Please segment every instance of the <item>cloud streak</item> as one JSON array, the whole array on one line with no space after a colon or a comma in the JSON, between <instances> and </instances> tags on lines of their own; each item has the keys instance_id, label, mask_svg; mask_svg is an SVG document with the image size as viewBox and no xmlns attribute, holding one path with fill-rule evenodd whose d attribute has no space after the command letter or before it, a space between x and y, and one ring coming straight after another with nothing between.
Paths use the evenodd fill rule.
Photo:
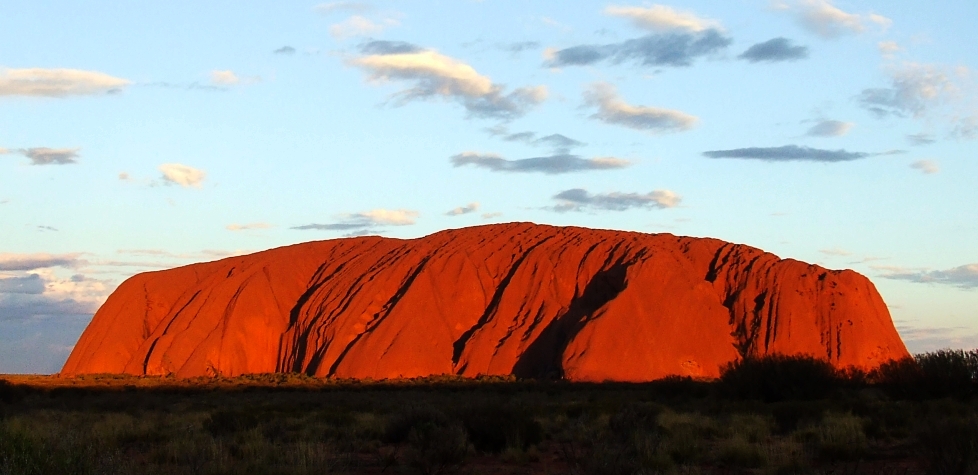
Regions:
<instances>
[{"instance_id":1,"label":"cloud streak","mask_svg":"<svg viewBox=\"0 0 978 475\"><path fill-rule=\"evenodd\" d=\"M338 222L322 224L316 223L291 227L290 229L301 230L348 231L347 236L355 236L378 232L382 226L406 226L415 224L421 213L414 210L402 209L393 210L381 209L375 209L370 211L341 215Z\"/></svg>"},{"instance_id":2,"label":"cloud streak","mask_svg":"<svg viewBox=\"0 0 978 475\"><path fill-rule=\"evenodd\" d=\"M680 111L653 107L630 105L620 98L615 87L608 83L598 82L590 85L583 94L585 104L598 109L596 113L589 117L606 123L654 133L661 132L674 132L692 129L698 123L698 118Z\"/></svg>"},{"instance_id":3,"label":"cloud streak","mask_svg":"<svg viewBox=\"0 0 978 475\"><path fill-rule=\"evenodd\" d=\"M940 170L939 164L933 160L924 159L922 160L917 160L910 164L910 167L919 171L925 174L937 174Z\"/></svg>"},{"instance_id":4,"label":"cloud streak","mask_svg":"<svg viewBox=\"0 0 978 475\"><path fill-rule=\"evenodd\" d=\"M399 25L398 21L390 18L386 18L377 22L359 15L355 15L339 23L330 26L330 35L337 39L343 39L360 36L367 36L377 34L390 27Z\"/></svg>"},{"instance_id":5,"label":"cloud streak","mask_svg":"<svg viewBox=\"0 0 978 475\"><path fill-rule=\"evenodd\" d=\"M851 130L854 125L853 123L839 121L837 120L821 120L809 129L806 133L807 136L818 137L836 137L845 135Z\"/></svg>"},{"instance_id":6,"label":"cloud streak","mask_svg":"<svg viewBox=\"0 0 978 475\"><path fill-rule=\"evenodd\" d=\"M480 208L480 204L478 202L474 202L467 205L455 208L445 213L448 216L457 216L476 212Z\"/></svg>"},{"instance_id":7,"label":"cloud streak","mask_svg":"<svg viewBox=\"0 0 978 475\"><path fill-rule=\"evenodd\" d=\"M73 164L77 163L79 148L60 148L36 147L32 148L10 150L0 148L0 154L18 154L27 158L31 161L31 165L60 165Z\"/></svg>"},{"instance_id":8,"label":"cloud streak","mask_svg":"<svg viewBox=\"0 0 978 475\"><path fill-rule=\"evenodd\" d=\"M472 152L464 152L451 157L450 161L455 168L470 165L496 172L529 173L542 173L551 175L583 171L620 169L631 165L630 161L614 157L598 157L586 159L576 155L563 154L514 160L508 160L496 154Z\"/></svg>"},{"instance_id":9,"label":"cloud streak","mask_svg":"<svg viewBox=\"0 0 978 475\"><path fill-rule=\"evenodd\" d=\"M546 65L550 67L584 66L606 61L616 64L627 62L635 62L642 66L660 66L683 67L692 65L695 60L718 53L733 43L731 39L714 28L696 33L678 32L648 35L618 43L598 45L591 44L579 45L557 50L549 49L545 51Z\"/></svg>"},{"instance_id":10,"label":"cloud streak","mask_svg":"<svg viewBox=\"0 0 978 475\"><path fill-rule=\"evenodd\" d=\"M860 152L850 152L843 149L833 150L819 149L805 146L788 145L779 147L754 147L726 150L720 150L703 152L703 155L709 158L750 159L773 162L796 161L841 162L861 159L881 154L875 154Z\"/></svg>"},{"instance_id":11,"label":"cloud streak","mask_svg":"<svg viewBox=\"0 0 978 475\"><path fill-rule=\"evenodd\" d=\"M17 96L61 98L71 96L82 96L111 94L119 92L131 83L127 80L111 76L101 72L70 69L59 69L27 68L25 69L0 69L0 96Z\"/></svg>"},{"instance_id":12,"label":"cloud streak","mask_svg":"<svg viewBox=\"0 0 978 475\"><path fill-rule=\"evenodd\" d=\"M269 229L275 227L272 225L267 223L261 222L256 223L236 224L230 224L226 226L226 229L230 231L239 231L256 230Z\"/></svg>"},{"instance_id":13,"label":"cloud streak","mask_svg":"<svg viewBox=\"0 0 978 475\"><path fill-rule=\"evenodd\" d=\"M723 28L718 21L702 18L691 12L678 10L662 5L653 5L649 7L641 7L609 5L605 10L606 14L628 19L638 28L656 32L670 32L679 31L695 33L710 29L718 29Z\"/></svg>"},{"instance_id":14,"label":"cloud streak","mask_svg":"<svg viewBox=\"0 0 978 475\"><path fill-rule=\"evenodd\" d=\"M178 185L182 187L191 187L200 188L206 176L206 172L202 170L178 163L166 163L157 167L162 174L161 178L165 183Z\"/></svg>"},{"instance_id":15,"label":"cloud streak","mask_svg":"<svg viewBox=\"0 0 978 475\"><path fill-rule=\"evenodd\" d=\"M753 45L744 52L738 58L754 63L761 62L774 62L795 61L808 58L809 54L809 49L804 46L800 46L792 45L791 41L786 38L778 37L764 42Z\"/></svg>"},{"instance_id":16,"label":"cloud streak","mask_svg":"<svg viewBox=\"0 0 978 475\"><path fill-rule=\"evenodd\" d=\"M43 253L25 254L8 254L0 253L0 271L30 271L47 268L56 267L73 268L88 263L79 258L79 254L47 254Z\"/></svg>"},{"instance_id":17,"label":"cloud streak","mask_svg":"<svg viewBox=\"0 0 978 475\"><path fill-rule=\"evenodd\" d=\"M368 80L372 82L402 81L412 83L411 87L395 93L393 97L395 104L402 105L410 101L438 98L456 101L466 109L470 117L505 119L512 119L522 116L532 107L544 101L548 94L546 87L542 86L516 88L508 93L502 85L493 83L491 79L479 73L468 64L437 52L404 42L374 41L360 46L362 56L350 59L347 63L368 73Z\"/></svg>"},{"instance_id":18,"label":"cloud streak","mask_svg":"<svg viewBox=\"0 0 978 475\"><path fill-rule=\"evenodd\" d=\"M856 14L847 12L840 9L827 0L794 0L786 3L782 2L776 4L776 8L790 12L795 16L797 22L806 30L825 39L835 39L842 36L864 33L869 25L874 25L883 30L887 29L893 23L890 19L880 15L871 13L865 14Z\"/></svg>"},{"instance_id":19,"label":"cloud streak","mask_svg":"<svg viewBox=\"0 0 978 475\"><path fill-rule=\"evenodd\" d=\"M645 194L616 192L591 194L586 189L576 188L563 191L552 197L559 203L549 209L559 212L595 210L623 211L634 208L657 209L672 208L678 206L682 198L674 192L667 190L655 190Z\"/></svg>"},{"instance_id":20,"label":"cloud streak","mask_svg":"<svg viewBox=\"0 0 978 475\"><path fill-rule=\"evenodd\" d=\"M973 289L978 288L978 263L959 266L946 270L924 271L914 271L902 269L880 268L885 271L882 277L890 279L901 280L918 283L938 284L955 286L964 289Z\"/></svg>"}]
</instances>

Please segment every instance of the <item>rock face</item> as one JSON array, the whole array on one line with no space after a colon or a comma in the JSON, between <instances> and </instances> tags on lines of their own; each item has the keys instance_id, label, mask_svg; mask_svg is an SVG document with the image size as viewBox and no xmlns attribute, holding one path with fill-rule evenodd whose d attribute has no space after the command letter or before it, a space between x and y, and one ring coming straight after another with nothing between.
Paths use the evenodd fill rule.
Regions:
<instances>
[{"instance_id":1,"label":"rock face","mask_svg":"<svg viewBox=\"0 0 978 475\"><path fill-rule=\"evenodd\" d=\"M305 243L222 260L136 275L123 283L99 310L67 360L61 374L108 373L190 376L278 372L300 372L320 376L381 379L439 374L561 377L577 381L646 381L670 375L716 377L722 365L745 355L810 354L840 366L871 367L908 354L875 287L866 277L849 270L835 271L713 239L513 223L444 231L414 240L367 237Z\"/></svg>"}]
</instances>

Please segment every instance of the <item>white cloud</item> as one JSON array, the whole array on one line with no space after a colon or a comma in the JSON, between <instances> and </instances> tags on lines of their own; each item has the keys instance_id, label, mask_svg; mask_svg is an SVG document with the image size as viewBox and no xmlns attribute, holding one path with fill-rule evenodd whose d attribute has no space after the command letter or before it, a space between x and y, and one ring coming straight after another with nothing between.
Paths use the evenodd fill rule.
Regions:
<instances>
[{"instance_id":1,"label":"white cloud","mask_svg":"<svg viewBox=\"0 0 978 475\"><path fill-rule=\"evenodd\" d=\"M939 164L936 161L927 159L919 160L911 163L910 167L919 171L925 174L934 174L939 172L940 170Z\"/></svg>"},{"instance_id":2,"label":"white cloud","mask_svg":"<svg viewBox=\"0 0 978 475\"><path fill-rule=\"evenodd\" d=\"M591 194L585 189L576 188L563 191L553 197L559 203L550 209L558 212L575 211L583 211L587 209L622 211L632 208L672 208L678 206L681 201L681 196L671 190L655 190L645 194L616 192Z\"/></svg>"},{"instance_id":3,"label":"white cloud","mask_svg":"<svg viewBox=\"0 0 978 475\"><path fill-rule=\"evenodd\" d=\"M395 80L410 81L414 83L413 87L400 91L394 96L399 102L436 97L450 98L461 102L471 115L479 117L514 118L525 113L528 108L545 100L548 93L544 86L518 88L505 95L503 86L492 83L491 79L477 72L472 66L433 50L429 50L405 43L375 41L366 44L361 49L369 54L352 59L348 63L368 72L370 81L379 82Z\"/></svg>"},{"instance_id":4,"label":"white cloud","mask_svg":"<svg viewBox=\"0 0 978 475\"><path fill-rule=\"evenodd\" d=\"M887 29L893 22L888 18L874 13L864 14L857 14L846 12L833 5L830 0L797 0L790 3L778 3L776 8L790 11L795 14L797 20L804 28L817 35L827 39L832 39L848 34L859 34L865 32L869 23L875 24L883 30Z\"/></svg>"},{"instance_id":5,"label":"white cloud","mask_svg":"<svg viewBox=\"0 0 978 475\"><path fill-rule=\"evenodd\" d=\"M490 212L486 213L483 213L480 217L485 220L493 219L499 217L500 217L504 214L500 212Z\"/></svg>"},{"instance_id":6,"label":"white cloud","mask_svg":"<svg viewBox=\"0 0 978 475\"><path fill-rule=\"evenodd\" d=\"M406 91L411 94L454 96L468 96L477 97L491 94L495 87L488 77L479 74L474 68L465 63L431 50L410 53L369 55L352 60L352 64L370 71L372 80L382 80L401 79L422 81L420 89Z\"/></svg>"},{"instance_id":7,"label":"white cloud","mask_svg":"<svg viewBox=\"0 0 978 475\"><path fill-rule=\"evenodd\" d=\"M337 12L345 11L350 12L364 12L372 9L372 7L368 4L360 2L342 2L339 1L335 2L329 2L320 4L313 7L313 10L321 14L328 15Z\"/></svg>"},{"instance_id":8,"label":"white cloud","mask_svg":"<svg viewBox=\"0 0 978 475\"><path fill-rule=\"evenodd\" d=\"M807 131L805 135L819 137L834 137L846 135L855 124L848 122L844 122L836 120L821 120Z\"/></svg>"},{"instance_id":9,"label":"white cloud","mask_svg":"<svg viewBox=\"0 0 978 475\"><path fill-rule=\"evenodd\" d=\"M0 253L0 271L31 271L53 267L73 268L86 264L86 261L80 259L80 254L52 254L42 253L22 254Z\"/></svg>"},{"instance_id":10,"label":"white cloud","mask_svg":"<svg viewBox=\"0 0 978 475\"><path fill-rule=\"evenodd\" d=\"M186 165L175 163L167 163L159 166L158 169L162 174L162 178L165 182L179 185L183 187L195 187L199 188L206 176L206 172Z\"/></svg>"},{"instance_id":11,"label":"white cloud","mask_svg":"<svg viewBox=\"0 0 978 475\"><path fill-rule=\"evenodd\" d=\"M887 72L890 77L890 87L865 89L855 97L862 107L879 117L895 116L900 117L939 119L949 127L949 136L961 139L975 139L978 135L978 85L975 81L971 70L964 66L950 67L937 64L926 64L905 62L889 67Z\"/></svg>"},{"instance_id":12,"label":"white cloud","mask_svg":"<svg viewBox=\"0 0 978 475\"><path fill-rule=\"evenodd\" d=\"M291 227L290 229L301 230L347 231L346 236L360 236L376 232L378 227L387 225L400 226L413 225L421 214L415 210L401 209L394 210L380 209L375 209L368 211L341 215L338 222L323 224L315 223Z\"/></svg>"},{"instance_id":13,"label":"white cloud","mask_svg":"<svg viewBox=\"0 0 978 475\"><path fill-rule=\"evenodd\" d=\"M447 212L446 215L451 216L456 216L476 212L480 208L480 204L478 202L474 202L467 205L455 208Z\"/></svg>"},{"instance_id":14,"label":"white cloud","mask_svg":"<svg viewBox=\"0 0 978 475\"><path fill-rule=\"evenodd\" d=\"M226 229L232 231L243 231L248 230L269 229L275 226L267 223L259 222L257 223L235 224L230 224L226 226Z\"/></svg>"},{"instance_id":15,"label":"white cloud","mask_svg":"<svg viewBox=\"0 0 978 475\"><path fill-rule=\"evenodd\" d=\"M416 220L420 215L418 211L402 209L393 210L381 209L375 209L368 211L354 214L354 218L362 219L378 225L393 225L398 226L411 225L415 224Z\"/></svg>"},{"instance_id":16,"label":"white cloud","mask_svg":"<svg viewBox=\"0 0 978 475\"><path fill-rule=\"evenodd\" d=\"M240 80L234 72L230 70L215 70L210 73L210 80L212 84L225 86L238 84Z\"/></svg>"},{"instance_id":17,"label":"white cloud","mask_svg":"<svg viewBox=\"0 0 978 475\"><path fill-rule=\"evenodd\" d=\"M945 270L926 271L924 270L910 270L894 267L875 267L875 269L884 271L882 277L891 279L904 280L920 283L933 283L951 285L959 287L963 289L971 289L978 288L978 263L973 263Z\"/></svg>"},{"instance_id":18,"label":"white cloud","mask_svg":"<svg viewBox=\"0 0 978 475\"><path fill-rule=\"evenodd\" d=\"M637 27L661 33L675 31L698 32L713 28L721 28L720 22L699 17L690 12L677 10L663 5L653 5L647 8L639 7L610 5L605 10L606 14L630 19Z\"/></svg>"},{"instance_id":19,"label":"white cloud","mask_svg":"<svg viewBox=\"0 0 978 475\"><path fill-rule=\"evenodd\" d=\"M39 147L20 150L23 155L30 159L33 165L70 164L77 163L78 151L81 150L77 148L71 149L55 149L44 147Z\"/></svg>"},{"instance_id":20,"label":"white cloud","mask_svg":"<svg viewBox=\"0 0 978 475\"><path fill-rule=\"evenodd\" d=\"M129 85L130 81L105 74L100 72L69 69L58 69L28 68L26 69L0 69L0 96L64 97L68 96L108 94L117 92Z\"/></svg>"},{"instance_id":21,"label":"white cloud","mask_svg":"<svg viewBox=\"0 0 978 475\"><path fill-rule=\"evenodd\" d=\"M619 97L615 87L608 83L598 82L590 85L583 95L586 104L598 108L598 112L590 117L607 123L650 132L671 132L690 130L697 124L698 118L680 111L646 106L637 106L628 104Z\"/></svg>"},{"instance_id":22,"label":"white cloud","mask_svg":"<svg viewBox=\"0 0 978 475\"><path fill-rule=\"evenodd\" d=\"M890 57L902 49L897 42L893 41L880 41L877 45L879 52L886 57Z\"/></svg>"},{"instance_id":23,"label":"white cloud","mask_svg":"<svg viewBox=\"0 0 978 475\"><path fill-rule=\"evenodd\" d=\"M331 35L335 38L340 39L361 36L368 36L380 33L387 28L398 25L399 21L388 18L384 19L379 22L375 22L365 17L359 15L355 15L342 22L332 25L329 30Z\"/></svg>"},{"instance_id":24,"label":"white cloud","mask_svg":"<svg viewBox=\"0 0 978 475\"><path fill-rule=\"evenodd\" d=\"M839 257L852 255L849 251L837 248L827 249L819 250L820 253L830 256Z\"/></svg>"}]
</instances>

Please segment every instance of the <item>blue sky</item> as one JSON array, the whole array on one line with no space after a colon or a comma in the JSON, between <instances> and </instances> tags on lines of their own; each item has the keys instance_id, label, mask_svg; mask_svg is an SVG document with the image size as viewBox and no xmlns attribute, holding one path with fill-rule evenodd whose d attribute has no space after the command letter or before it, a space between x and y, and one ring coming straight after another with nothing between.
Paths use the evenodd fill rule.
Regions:
<instances>
[{"instance_id":1,"label":"blue sky","mask_svg":"<svg viewBox=\"0 0 978 475\"><path fill-rule=\"evenodd\" d=\"M301 242L364 234L411 238L454 227L516 221L706 236L755 246L784 257L862 272L876 283L911 351L978 346L978 159L978 59L974 51L978 3L797 0L688 1L667 3L392 0L367 2L0 2L0 372L57 372L95 310L121 281L136 273Z\"/></svg>"}]
</instances>

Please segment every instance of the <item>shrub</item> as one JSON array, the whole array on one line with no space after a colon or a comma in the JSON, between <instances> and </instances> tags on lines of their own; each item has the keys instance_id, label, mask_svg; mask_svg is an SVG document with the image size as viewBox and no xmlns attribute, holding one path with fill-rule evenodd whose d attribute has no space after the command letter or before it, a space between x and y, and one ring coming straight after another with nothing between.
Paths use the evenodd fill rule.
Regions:
<instances>
[{"instance_id":1,"label":"shrub","mask_svg":"<svg viewBox=\"0 0 978 475\"><path fill-rule=\"evenodd\" d=\"M767 457L760 445L746 440L740 436L721 441L716 449L716 460L721 466L740 469L751 469L764 467L767 463Z\"/></svg>"},{"instance_id":2,"label":"shrub","mask_svg":"<svg viewBox=\"0 0 978 475\"><path fill-rule=\"evenodd\" d=\"M485 404L466 408L459 413L459 417L472 443L477 450L497 454L508 448L524 450L541 442L543 433L540 423L536 421L528 411L517 407L498 404Z\"/></svg>"},{"instance_id":3,"label":"shrub","mask_svg":"<svg viewBox=\"0 0 978 475\"><path fill-rule=\"evenodd\" d=\"M978 381L978 351L969 351L945 349L933 352L918 354L913 357L884 363L872 373L871 379L885 388L893 395L899 397L924 398L935 398L953 396L964 396L972 394Z\"/></svg>"},{"instance_id":4,"label":"shrub","mask_svg":"<svg viewBox=\"0 0 978 475\"><path fill-rule=\"evenodd\" d=\"M861 458L868 451L868 440L863 428L864 422L861 418L849 413L845 414L827 413L819 423L801 430L797 436L810 444L821 459L828 461L834 461L853 460Z\"/></svg>"},{"instance_id":5,"label":"shrub","mask_svg":"<svg viewBox=\"0 0 978 475\"><path fill-rule=\"evenodd\" d=\"M449 423L449 418L442 412L426 406L411 406L400 412L396 413L389 418L384 433L384 441L388 443L399 443L407 441L412 429L425 425L443 426Z\"/></svg>"},{"instance_id":6,"label":"shrub","mask_svg":"<svg viewBox=\"0 0 978 475\"><path fill-rule=\"evenodd\" d=\"M228 410L218 410L210 415L203 425L205 430L215 437L224 436L250 430L258 427L260 421L257 415L252 411Z\"/></svg>"},{"instance_id":7,"label":"shrub","mask_svg":"<svg viewBox=\"0 0 978 475\"><path fill-rule=\"evenodd\" d=\"M406 453L406 460L408 465L427 475L432 475L448 472L460 466L464 461L469 450L468 437L462 425L458 421L453 421L446 424L439 424L432 421L427 421L416 425L411 429L408 438L408 449Z\"/></svg>"},{"instance_id":8,"label":"shrub","mask_svg":"<svg viewBox=\"0 0 978 475\"><path fill-rule=\"evenodd\" d=\"M933 475L963 475L971 472L978 464L978 419L973 415L962 418L952 416L936 419L927 419L917 430L917 438L919 451L929 470Z\"/></svg>"},{"instance_id":9,"label":"shrub","mask_svg":"<svg viewBox=\"0 0 978 475\"><path fill-rule=\"evenodd\" d=\"M722 368L719 382L722 391L729 396L736 398L761 400L769 402L787 400L807 400L824 398L840 381L838 373L829 362L809 356L799 355L785 355L775 354L758 358L750 357L729 363Z\"/></svg>"}]
</instances>

